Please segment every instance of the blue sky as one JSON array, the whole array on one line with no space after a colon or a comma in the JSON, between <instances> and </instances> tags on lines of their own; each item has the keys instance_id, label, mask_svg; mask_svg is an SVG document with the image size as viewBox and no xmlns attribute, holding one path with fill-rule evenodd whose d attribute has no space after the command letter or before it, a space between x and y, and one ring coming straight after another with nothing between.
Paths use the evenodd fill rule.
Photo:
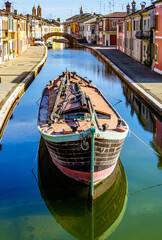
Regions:
<instances>
[{"instance_id":1,"label":"blue sky","mask_svg":"<svg viewBox=\"0 0 162 240\"><path fill-rule=\"evenodd\" d=\"M56 18L60 17L62 22L67 18L71 16L79 13L79 9L82 4L83 10L85 12L93 12L100 13L100 12L104 15L105 15L111 12L116 11L125 11L126 7L126 6L129 2L130 5L133 0L81 0L9 0L14 3L13 4L13 8L18 10L18 13L25 13L23 14L30 13L31 15L31 10L34 4L37 7L38 4L40 4L42 8L42 16L45 18ZM143 0L136 0L136 5L138 9L140 8L140 4ZM1 4L0 8L2 9L4 5L5 0L1 0ZM147 6L150 5L151 1L152 0L145 0ZM113 5L113 1L114 3L114 8Z\"/></svg>"}]
</instances>

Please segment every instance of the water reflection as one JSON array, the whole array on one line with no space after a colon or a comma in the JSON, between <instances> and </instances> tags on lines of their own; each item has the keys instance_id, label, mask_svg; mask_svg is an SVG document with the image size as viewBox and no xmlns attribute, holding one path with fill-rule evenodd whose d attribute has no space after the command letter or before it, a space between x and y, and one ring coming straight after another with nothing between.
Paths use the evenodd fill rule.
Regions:
<instances>
[{"instance_id":1,"label":"water reflection","mask_svg":"<svg viewBox=\"0 0 162 240\"><path fill-rule=\"evenodd\" d=\"M162 169L162 121L155 116L147 107L144 103L139 100L139 98L135 95L130 90L126 85L122 83L123 91L123 92L126 97L126 104L129 105L130 103L131 107L131 114L133 115L135 111L139 121L145 129L146 130L153 133L153 138L151 142L151 145L154 149L159 155L159 158L158 167Z\"/></svg>"},{"instance_id":2,"label":"water reflection","mask_svg":"<svg viewBox=\"0 0 162 240\"><path fill-rule=\"evenodd\" d=\"M38 156L38 178L40 191L46 205L50 212L59 224L68 232L77 239L106 239L117 227L123 218L127 202L127 179L122 165L120 161L118 166L112 178L107 181L107 183L95 189L96 198L93 202L88 201L89 188L79 182L74 181L63 174L53 165L43 140L41 138Z\"/></svg>"}]
</instances>

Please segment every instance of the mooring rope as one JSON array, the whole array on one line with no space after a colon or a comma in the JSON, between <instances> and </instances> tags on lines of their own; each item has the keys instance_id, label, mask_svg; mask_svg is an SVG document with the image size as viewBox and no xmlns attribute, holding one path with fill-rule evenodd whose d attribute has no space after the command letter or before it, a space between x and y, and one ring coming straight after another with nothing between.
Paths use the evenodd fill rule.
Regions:
<instances>
[{"instance_id":1,"label":"mooring rope","mask_svg":"<svg viewBox=\"0 0 162 240\"><path fill-rule=\"evenodd\" d=\"M133 193L129 193L128 197L129 196L130 197L137 194L141 192L143 192L147 190L149 190L153 188L160 187L162 186L162 184L158 184L156 185L142 189L137 191Z\"/></svg>"},{"instance_id":2,"label":"mooring rope","mask_svg":"<svg viewBox=\"0 0 162 240\"><path fill-rule=\"evenodd\" d=\"M40 141L39 142L36 155L34 163L32 169L32 173L34 170L34 168L38 157L38 153L40 145ZM42 132L40 135L40 139L41 139L42 135Z\"/></svg>"},{"instance_id":3,"label":"mooring rope","mask_svg":"<svg viewBox=\"0 0 162 240\"><path fill-rule=\"evenodd\" d=\"M119 99L118 99L114 97L113 97L105 92L103 91L102 91L104 94L120 102L124 101Z\"/></svg>"},{"instance_id":4,"label":"mooring rope","mask_svg":"<svg viewBox=\"0 0 162 240\"><path fill-rule=\"evenodd\" d=\"M150 147L143 141L134 133L129 129L129 134L131 132L134 136L146 146L152 151L158 155L159 156L161 155L159 154L154 150Z\"/></svg>"},{"instance_id":5,"label":"mooring rope","mask_svg":"<svg viewBox=\"0 0 162 240\"><path fill-rule=\"evenodd\" d=\"M41 98L41 96L36 102L36 103L39 107L39 102Z\"/></svg>"}]
</instances>

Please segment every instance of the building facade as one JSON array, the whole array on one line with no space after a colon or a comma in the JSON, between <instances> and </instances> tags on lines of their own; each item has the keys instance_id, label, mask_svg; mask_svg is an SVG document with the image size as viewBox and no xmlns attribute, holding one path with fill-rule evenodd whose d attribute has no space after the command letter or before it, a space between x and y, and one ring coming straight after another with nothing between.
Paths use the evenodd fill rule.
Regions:
<instances>
[{"instance_id":1,"label":"building facade","mask_svg":"<svg viewBox=\"0 0 162 240\"><path fill-rule=\"evenodd\" d=\"M158 72L158 73L162 74L162 1L157 1L153 4L155 4L155 58L154 71Z\"/></svg>"}]
</instances>

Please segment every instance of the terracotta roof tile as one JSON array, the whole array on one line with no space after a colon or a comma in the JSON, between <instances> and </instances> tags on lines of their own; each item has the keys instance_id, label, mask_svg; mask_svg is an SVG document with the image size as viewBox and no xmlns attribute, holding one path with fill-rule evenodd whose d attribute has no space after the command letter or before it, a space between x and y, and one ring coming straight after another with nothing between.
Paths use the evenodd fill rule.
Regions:
<instances>
[{"instance_id":1,"label":"terracotta roof tile","mask_svg":"<svg viewBox=\"0 0 162 240\"><path fill-rule=\"evenodd\" d=\"M103 17L108 17L113 18L114 17L115 18L120 17L118 18L123 17L124 17L128 14L125 12L115 12L108 14Z\"/></svg>"}]
</instances>

